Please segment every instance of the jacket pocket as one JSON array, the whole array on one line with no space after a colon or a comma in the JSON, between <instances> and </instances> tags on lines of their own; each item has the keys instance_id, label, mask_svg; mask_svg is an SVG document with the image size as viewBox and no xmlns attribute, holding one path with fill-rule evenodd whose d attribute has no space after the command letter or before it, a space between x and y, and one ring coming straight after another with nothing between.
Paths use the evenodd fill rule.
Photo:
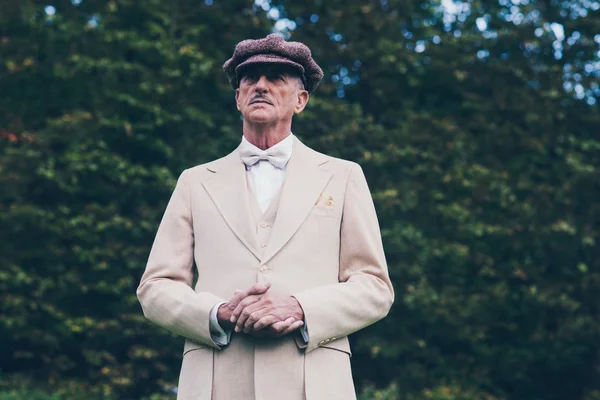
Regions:
<instances>
[{"instance_id":1,"label":"jacket pocket","mask_svg":"<svg viewBox=\"0 0 600 400\"><path fill-rule=\"evenodd\" d=\"M339 339L320 346L318 347L326 348L343 352L347 354L347 355L351 357L352 355L348 339L347 337L343 337Z\"/></svg>"},{"instance_id":2,"label":"jacket pocket","mask_svg":"<svg viewBox=\"0 0 600 400\"><path fill-rule=\"evenodd\" d=\"M184 346L183 355L184 356L191 351L192 351L200 349L204 349L211 348L210 346L196 342L190 339L186 339L185 342Z\"/></svg>"}]
</instances>

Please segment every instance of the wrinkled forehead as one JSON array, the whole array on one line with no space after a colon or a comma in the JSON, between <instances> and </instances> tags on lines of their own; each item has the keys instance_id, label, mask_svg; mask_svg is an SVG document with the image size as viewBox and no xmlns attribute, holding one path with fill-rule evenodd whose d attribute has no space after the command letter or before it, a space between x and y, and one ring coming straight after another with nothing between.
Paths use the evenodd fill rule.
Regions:
<instances>
[{"instance_id":1,"label":"wrinkled forehead","mask_svg":"<svg viewBox=\"0 0 600 400\"><path fill-rule=\"evenodd\" d=\"M295 68L291 66L283 64L273 63L256 63L243 67L238 73L238 80L240 81L247 76L258 77L263 75L268 77L271 76L281 75L297 77L302 79L301 73Z\"/></svg>"}]
</instances>

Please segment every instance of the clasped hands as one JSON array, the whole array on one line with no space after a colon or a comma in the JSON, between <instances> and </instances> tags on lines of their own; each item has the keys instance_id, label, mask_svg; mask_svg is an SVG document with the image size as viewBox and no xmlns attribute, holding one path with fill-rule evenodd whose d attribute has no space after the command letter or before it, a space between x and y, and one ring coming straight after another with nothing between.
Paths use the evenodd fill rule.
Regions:
<instances>
[{"instance_id":1,"label":"clasped hands","mask_svg":"<svg viewBox=\"0 0 600 400\"><path fill-rule=\"evenodd\" d=\"M258 283L245 290L237 290L231 300L221 305L217 311L217 319L222 328L232 329L236 332L242 332L255 337L279 337L292 332L304 325L303 319L304 315L301 306L294 297L270 291L270 283Z\"/></svg>"}]
</instances>

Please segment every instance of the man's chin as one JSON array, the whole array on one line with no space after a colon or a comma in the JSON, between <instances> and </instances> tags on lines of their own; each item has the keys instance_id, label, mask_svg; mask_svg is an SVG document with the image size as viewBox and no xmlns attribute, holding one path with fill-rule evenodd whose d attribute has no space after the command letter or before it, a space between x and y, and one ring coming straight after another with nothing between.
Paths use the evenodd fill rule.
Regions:
<instances>
[{"instance_id":1,"label":"man's chin","mask_svg":"<svg viewBox=\"0 0 600 400\"><path fill-rule=\"evenodd\" d=\"M244 119L247 121L256 124L266 124L272 122L273 120L272 116L271 116L266 113L258 112L254 112L250 114Z\"/></svg>"}]
</instances>

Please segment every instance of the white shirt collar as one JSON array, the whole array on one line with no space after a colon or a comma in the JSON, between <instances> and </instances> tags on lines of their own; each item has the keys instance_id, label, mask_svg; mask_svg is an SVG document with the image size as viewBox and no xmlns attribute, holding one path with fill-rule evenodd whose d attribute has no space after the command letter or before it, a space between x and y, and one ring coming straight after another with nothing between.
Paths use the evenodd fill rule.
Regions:
<instances>
[{"instance_id":1,"label":"white shirt collar","mask_svg":"<svg viewBox=\"0 0 600 400\"><path fill-rule=\"evenodd\" d=\"M294 136L291 132L287 137L269 148L285 154L288 162L292 155L293 146L294 142ZM251 143L243 135L240 147L241 146L248 148L253 149L257 152L263 151Z\"/></svg>"}]
</instances>

